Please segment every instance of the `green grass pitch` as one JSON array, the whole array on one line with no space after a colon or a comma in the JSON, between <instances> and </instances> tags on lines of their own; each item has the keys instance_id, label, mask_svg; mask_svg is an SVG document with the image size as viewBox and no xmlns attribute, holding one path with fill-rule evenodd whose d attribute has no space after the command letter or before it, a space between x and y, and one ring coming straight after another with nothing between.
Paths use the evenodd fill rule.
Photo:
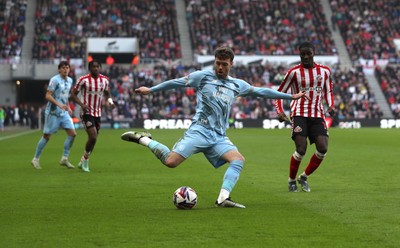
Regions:
<instances>
[{"instance_id":1,"label":"green grass pitch","mask_svg":"<svg viewBox=\"0 0 400 248\"><path fill-rule=\"evenodd\" d=\"M228 135L247 159L239 181L231 198L245 205L247 209L221 209L214 206L226 167L214 169L201 154L194 155L177 168L170 169L162 165L148 149L133 143L121 141L119 137L125 130L101 130L95 150L90 160L91 173L86 174L77 169L70 170L58 165L66 133L60 131L54 135L42 154L41 161L42 170L34 170L30 163L41 132L36 132L0 141L0 247L180 247L366 247L400 247L400 196L399 192L400 162L400 133L398 129L334 129L330 130L329 153L321 166L309 179L311 193L289 193L287 189L288 165L294 146L289 136L291 130L236 129L228 130ZM194 210L177 210L172 203L172 193L183 184L194 188L198 195L198 204ZM171 147L185 130L153 130L153 138ZM76 165L83 151L86 135L83 130L79 130L69 159ZM302 172L316 147L310 145L300 168Z\"/></svg>"}]
</instances>

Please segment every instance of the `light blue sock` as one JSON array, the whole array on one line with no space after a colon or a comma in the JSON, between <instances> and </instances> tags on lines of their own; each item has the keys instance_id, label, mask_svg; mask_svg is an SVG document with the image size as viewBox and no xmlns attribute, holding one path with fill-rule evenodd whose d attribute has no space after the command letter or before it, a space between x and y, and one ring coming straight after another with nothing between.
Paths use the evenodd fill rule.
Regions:
<instances>
[{"instance_id":1,"label":"light blue sock","mask_svg":"<svg viewBox=\"0 0 400 248\"><path fill-rule=\"evenodd\" d=\"M149 143L148 147L163 164L170 153L171 152L169 148L162 144L157 141L153 140Z\"/></svg>"},{"instance_id":2,"label":"light blue sock","mask_svg":"<svg viewBox=\"0 0 400 248\"><path fill-rule=\"evenodd\" d=\"M35 154L35 158L39 159L42 152L48 141L49 140L47 140L44 138L42 136L37 145L37 146Z\"/></svg>"},{"instance_id":3,"label":"light blue sock","mask_svg":"<svg viewBox=\"0 0 400 248\"><path fill-rule=\"evenodd\" d=\"M63 155L64 157L68 157L70 152L70 150L73 144L75 136L70 136L68 135L64 143L64 148Z\"/></svg>"},{"instance_id":4,"label":"light blue sock","mask_svg":"<svg viewBox=\"0 0 400 248\"><path fill-rule=\"evenodd\" d=\"M230 192L232 191L239 178L241 171L243 167L244 161L240 160L236 160L231 162L226 172L225 173L222 185L222 188L227 190Z\"/></svg>"}]
</instances>

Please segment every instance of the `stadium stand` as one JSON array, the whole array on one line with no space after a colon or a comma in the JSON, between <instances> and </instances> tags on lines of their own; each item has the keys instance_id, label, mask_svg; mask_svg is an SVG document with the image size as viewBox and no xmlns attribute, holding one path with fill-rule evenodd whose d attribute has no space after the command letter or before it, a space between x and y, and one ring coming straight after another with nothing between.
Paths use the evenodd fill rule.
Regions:
<instances>
[{"instance_id":1,"label":"stadium stand","mask_svg":"<svg viewBox=\"0 0 400 248\"><path fill-rule=\"evenodd\" d=\"M331 35L319 1L292 1L288 0L280 1L269 0L265 1L231 1L227 0L207 1L185 0L187 8L187 18L190 26L191 38L195 53L200 54L212 54L217 46L225 43L231 46L237 54L278 55L290 55L297 54L297 45L303 41L310 40L315 44L316 48L321 54L330 55L335 54L336 49L331 38Z\"/></svg>"},{"instance_id":2,"label":"stadium stand","mask_svg":"<svg viewBox=\"0 0 400 248\"><path fill-rule=\"evenodd\" d=\"M389 64L384 68L376 67L375 74L379 81L382 89L387 99L395 118L400 118L400 81L399 83L400 75L400 66L397 64Z\"/></svg>"},{"instance_id":3,"label":"stadium stand","mask_svg":"<svg viewBox=\"0 0 400 248\"><path fill-rule=\"evenodd\" d=\"M0 0L0 25L2 34L0 40L0 63L9 63L13 62L14 58L21 56L22 41L25 34L25 19L26 1L22 0Z\"/></svg>"},{"instance_id":4,"label":"stadium stand","mask_svg":"<svg viewBox=\"0 0 400 248\"><path fill-rule=\"evenodd\" d=\"M330 2L333 14L333 20L338 28L345 42L347 49L351 55L351 59L355 61L361 58L366 59L392 59L397 57L395 45L392 39L400 38L400 24L399 1L358 1L356 0L342 1L331 0Z\"/></svg>"},{"instance_id":5,"label":"stadium stand","mask_svg":"<svg viewBox=\"0 0 400 248\"><path fill-rule=\"evenodd\" d=\"M140 37L140 57L144 59L149 58L175 59L181 57L180 49L179 34L177 28L175 7L173 0L167 0L159 1L155 0L143 1L131 1L127 0L115 1L102 0L96 1L82 1L62 0L58 1L44 0L38 2L35 18L35 32L33 58L40 60L51 60L55 58L84 58L86 55L86 38L91 37Z\"/></svg>"},{"instance_id":6,"label":"stadium stand","mask_svg":"<svg viewBox=\"0 0 400 248\"><path fill-rule=\"evenodd\" d=\"M171 0L130 1L126 0L117 1L103 0L86 2L67 0L42 0L37 2L35 17L35 32L32 60L49 62L62 58L86 58L86 37L140 37L140 54L141 60L160 58L164 60L174 60L182 57L175 7L175 1ZM238 55L297 55L296 47L299 42L309 39L314 43L319 54L328 55L335 55L337 51L327 22L319 1L293 1L289 0L277 1L237 1L219 0L213 1L183 0L186 5L186 18L188 22L194 54L212 54L217 45L230 44ZM183 76L194 70L200 69L200 65L162 64L154 64L150 67L127 67L115 65L105 68L104 74L110 76L112 84L112 94L119 107L106 115L111 119L132 118L187 118L193 114L195 105L194 98L194 91L190 89L177 90L145 97L139 97L133 93L132 89L142 85L152 86L168 79ZM384 59L399 64L399 55L395 50L393 39L399 37L399 4L395 1L376 1L367 5L365 1L338 1L329 1L333 14L333 28L339 29L352 60L365 59ZM376 97L363 73L363 68L354 62L355 68L340 69L339 65L331 65L335 87L335 96L339 119L353 118L358 119L383 117ZM0 22L3 28L3 34L1 40L1 61L5 63L21 54L21 45L24 34L25 12L28 1L18 0L0 0ZM266 63L234 66L233 75L256 85L277 88L289 65ZM399 119L399 77L398 66L389 65L378 69L375 74L389 103L395 117ZM236 103L232 112L232 118L276 118L272 100L241 98Z\"/></svg>"}]
</instances>

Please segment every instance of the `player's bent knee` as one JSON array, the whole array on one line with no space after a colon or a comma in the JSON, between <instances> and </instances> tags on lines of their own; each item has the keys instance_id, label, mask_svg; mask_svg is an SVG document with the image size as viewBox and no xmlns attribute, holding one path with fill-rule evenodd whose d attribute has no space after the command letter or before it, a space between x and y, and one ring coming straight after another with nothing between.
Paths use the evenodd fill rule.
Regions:
<instances>
[{"instance_id":1,"label":"player's bent knee","mask_svg":"<svg viewBox=\"0 0 400 248\"><path fill-rule=\"evenodd\" d=\"M180 163L179 161L173 158L169 157L162 163L165 165L170 168L176 168Z\"/></svg>"}]
</instances>

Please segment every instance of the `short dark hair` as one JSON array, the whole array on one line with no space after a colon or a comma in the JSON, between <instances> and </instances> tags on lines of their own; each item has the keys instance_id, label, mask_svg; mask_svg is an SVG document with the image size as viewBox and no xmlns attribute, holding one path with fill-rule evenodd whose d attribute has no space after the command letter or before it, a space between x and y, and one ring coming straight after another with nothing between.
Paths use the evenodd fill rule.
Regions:
<instances>
[{"instance_id":1,"label":"short dark hair","mask_svg":"<svg viewBox=\"0 0 400 248\"><path fill-rule=\"evenodd\" d=\"M315 49L314 45L310 42L306 41L306 42L301 43L298 48L300 50L303 48L311 48L312 50L316 50Z\"/></svg>"},{"instance_id":2,"label":"short dark hair","mask_svg":"<svg viewBox=\"0 0 400 248\"><path fill-rule=\"evenodd\" d=\"M234 53L232 49L230 47L224 46L220 46L222 47L218 47L215 51L215 57L221 59L230 59L232 62L234 58Z\"/></svg>"},{"instance_id":3,"label":"short dark hair","mask_svg":"<svg viewBox=\"0 0 400 248\"><path fill-rule=\"evenodd\" d=\"M98 63L100 68L101 68L101 63L100 62L96 60L93 60L89 62L88 66L88 70L90 70L90 69L94 63Z\"/></svg>"},{"instance_id":4,"label":"short dark hair","mask_svg":"<svg viewBox=\"0 0 400 248\"><path fill-rule=\"evenodd\" d=\"M70 67L70 64L66 61L61 61L58 66L58 69L62 68L60 67L66 66Z\"/></svg>"}]
</instances>

